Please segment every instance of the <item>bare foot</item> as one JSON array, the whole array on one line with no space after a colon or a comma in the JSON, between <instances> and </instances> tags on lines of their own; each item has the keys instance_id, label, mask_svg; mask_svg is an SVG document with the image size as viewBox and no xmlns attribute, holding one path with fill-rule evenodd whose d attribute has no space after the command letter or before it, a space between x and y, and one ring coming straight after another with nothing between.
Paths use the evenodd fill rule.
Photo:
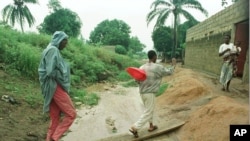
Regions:
<instances>
[{"instance_id":1,"label":"bare foot","mask_svg":"<svg viewBox=\"0 0 250 141\"><path fill-rule=\"evenodd\" d=\"M138 134L137 130L133 127L130 127L132 128L128 130L133 134L135 138L138 138L139 137Z\"/></svg>"},{"instance_id":2,"label":"bare foot","mask_svg":"<svg viewBox=\"0 0 250 141\"><path fill-rule=\"evenodd\" d=\"M155 125L151 127L147 130L150 132L154 131L155 130L159 128Z\"/></svg>"}]
</instances>

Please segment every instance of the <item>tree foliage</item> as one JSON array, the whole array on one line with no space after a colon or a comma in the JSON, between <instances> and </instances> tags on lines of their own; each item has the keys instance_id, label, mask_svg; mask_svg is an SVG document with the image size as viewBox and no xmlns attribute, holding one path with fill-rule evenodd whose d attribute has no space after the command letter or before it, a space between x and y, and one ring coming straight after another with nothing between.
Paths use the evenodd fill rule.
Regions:
<instances>
[{"instance_id":1,"label":"tree foliage","mask_svg":"<svg viewBox=\"0 0 250 141\"><path fill-rule=\"evenodd\" d=\"M128 47L130 51L131 49L132 53L134 53L141 52L146 46L140 42L141 41L137 38L139 37L131 37L129 43L129 47Z\"/></svg>"},{"instance_id":2,"label":"tree foliage","mask_svg":"<svg viewBox=\"0 0 250 141\"><path fill-rule=\"evenodd\" d=\"M147 18L147 23L149 24L153 19L157 18L156 23L154 27L156 28L164 25L166 21L169 17L173 16L174 26L174 30L173 35L174 33L173 42L174 40L173 47L173 51L172 56L175 57L175 50L177 47L177 26L179 25L181 16L185 17L188 20L195 20L195 17L186 10L191 9L195 9L203 13L204 13L207 17L208 13L202 6L199 1L195 0L156 0L151 4L151 8L152 10L148 13Z\"/></svg>"},{"instance_id":3,"label":"tree foliage","mask_svg":"<svg viewBox=\"0 0 250 141\"><path fill-rule=\"evenodd\" d=\"M179 36L178 45L182 46L180 45L184 43L185 43L186 35L187 30L193 26L199 23L198 21L194 20L190 21L187 21L182 24L181 23L178 27L178 38Z\"/></svg>"},{"instance_id":4,"label":"tree foliage","mask_svg":"<svg viewBox=\"0 0 250 141\"><path fill-rule=\"evenodd\" d=\"M164 53L162 54L164 58L162 59L166 59L167 55L168 52L169 54L169 51L171 56L171 52L172 48L173 44L172 39L173 41L172 33L172 29L170 27L162 26L154 30L153 34L152 35L152 39L154 44L154 48L159 52L160 52Z\"/></svg>"},{"instance_id":5,"label":"tree foliage","mask_svg":"<svg viewBox=\"0 0 250 141\"><path fill-rule=\"evenodd\" d=\"M48 5L47 3L48 8L52 10L52 11L56 11L57 10L62 9L62 8L61 4L59 0L49 0Z\"/></svg>"},{"instance_id":6,"label":"tree foliage","mask_svg":"<svg viewBox=\"0 0 250 141\"><path fill-rule=\"evenodd\" d=\"M3 18L4 22L9 23L13 26L15 26L15 24L17 21L20 25L22 32L24 32L23 26L24 26L26 20L28 23L29 27L32 27L34 25L35 21L35 19L29 9L29 8L25 5L29 3L36 4L38 3L38 0L13 0L14 2L13 4L9 4L5 7L3 8L2 13Z\"/></svg>"},{"instance_id":7,"label":"tree foliage","mask_svg":"<svg viewBox=\"0 0 250 141\"><path fill-rule=\"evenodd\" d=\"M105 20L98 24L95 28L90 34L90 43L100 43L104 45L121 45L127 48L129 44L130 36L130 26L125 23L124 21L115 19L113 20Z\"/></svg>"},{"instance_id":8,"label":"tree foliage","mask_svg":"<svg viewBox=\"0 0 250 141\"><path fill-rule=\"evenodd\" d=\"M56 31L60 31L59 30L63 31L72 37L78 37L80 34L82 24L79 16L74 12L68 9L60 8L62 9L56 10L51 14L45 17L45 18L43 22L38 28L39 32L41 33L52 34Z\"/></svg>"}]
</instances>

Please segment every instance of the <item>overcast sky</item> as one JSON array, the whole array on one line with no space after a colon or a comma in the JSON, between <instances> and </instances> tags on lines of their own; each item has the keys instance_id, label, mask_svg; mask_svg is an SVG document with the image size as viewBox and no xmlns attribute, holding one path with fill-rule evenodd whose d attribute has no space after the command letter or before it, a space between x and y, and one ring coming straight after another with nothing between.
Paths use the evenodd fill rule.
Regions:
<instances>
[{"instance_id":1,"label":"overcast sky","mask_svg":"<svg viewBox=\"0 0 250 141\"><path fill-rule=\"evenodd\" d=\"M155 23L151 22L148 27L146 21L146 16L150 11L150 6L154 0L60 0L62 7L70 9L78 14L81 19L83 24L82 27L82 34L86 40L87 38L88 40L90 32L94 30L97 25L104 20L108 19L111 20L115 19L122 20L126 23L131 27L131 36L137 36L141 42L147 46L147 50L153 48L153 43L151 37L152 30ZM36 26L43 22L44 17L50 13L47 7L48 0L39 0L39 5L28 5L29 8L36 20L35 26L31 30L26 26L24 31L36 31ZM221 5L221 0L198 0L202 5L209 13L209 17L220 11L224 9ZM199 21L203 21L207 18L198 11L190 11ZM0 0L0 10L2 10L4 6L8 4L13 3L13 0ZM171 24L171 20L169 20L169 24ZM1 16L0 20L2 20Z\"/></svg>"}]
</instances>

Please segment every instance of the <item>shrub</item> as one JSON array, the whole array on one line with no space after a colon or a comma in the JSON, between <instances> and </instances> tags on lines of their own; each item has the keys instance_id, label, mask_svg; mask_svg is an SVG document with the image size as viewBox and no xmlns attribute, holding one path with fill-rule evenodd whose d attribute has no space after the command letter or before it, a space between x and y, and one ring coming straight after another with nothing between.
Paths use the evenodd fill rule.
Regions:
<instances>
[{"instance_id":1,"label":"shrub","mask_svg":"<svg viewBox=\"0 0 250 141\"><path fill-rule=\"evenodd\" d=\"M125 55L127 52L126 48L120 45L117 45L115 48L115 52L119 54Z\"/></svg>"}]
</instances>

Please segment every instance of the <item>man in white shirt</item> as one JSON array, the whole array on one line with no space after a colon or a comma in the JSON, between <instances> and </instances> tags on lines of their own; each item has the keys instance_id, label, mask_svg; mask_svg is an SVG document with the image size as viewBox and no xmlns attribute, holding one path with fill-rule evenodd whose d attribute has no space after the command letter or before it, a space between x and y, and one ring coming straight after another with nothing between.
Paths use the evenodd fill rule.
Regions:
<instances>
[{"instance_id":1,"label":"man in white shirt","mask_svg":"<svg viewBox=\"0 0 250 141\"><path fill-rule=\"evenodd\" d=\"M139 68L143 70L146 72L146 76L147 76L146 80L138 82L139 84L139 89L140 95L144 105L144 111L140 118L134 123L129 131L130 131L137 139L138 135L137 131L143 127L146 123L149 123L149 127L148 131L151 132L157 129L158 128L157 126L153 124L153 117L155 102L155 95L159 90L162 79L164 76L172 74L174 70L174 66L167 68L161 65L156 63L157 57L157 55L155 51L151 50L148 53L148 59L150 60Z\"/></svg>"},{"instance_id":2,"label":"man in white shirt","mask_svg":"<svg viewBox=\"0 0 250 141\"><path fill-rule=\"evenodd\" d=\"M224 43L220 45L219 52L219 56L222 57L224 62L223 63L221 70L220 79L220 83L221 83L223 87L222 88L223 91L229 91L229 87L231 79L232 79L233 73L233 64L231 63L230 62L231 55L234 50L234 45L231 43L230 42L231 36L229 35L225 35L224 38Z\"/></svg>"}]
</instances>

